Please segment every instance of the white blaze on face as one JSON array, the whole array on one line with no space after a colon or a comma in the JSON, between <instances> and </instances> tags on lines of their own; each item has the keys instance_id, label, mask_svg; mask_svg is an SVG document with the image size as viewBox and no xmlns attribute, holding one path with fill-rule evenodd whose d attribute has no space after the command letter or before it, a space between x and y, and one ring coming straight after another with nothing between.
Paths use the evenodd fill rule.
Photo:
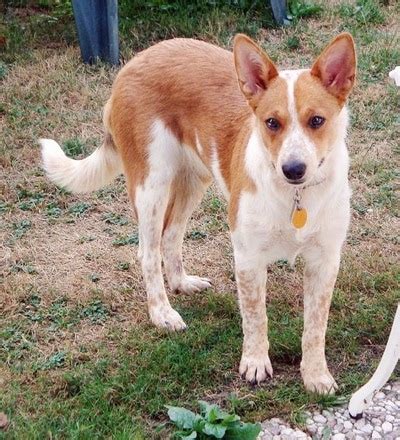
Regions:
<instances>
[{"instance_id":1,"label":"white blaze on face","mask_svg":"<svg viewBox=\"0 0 400 440\"><path fill-rule=\"evenodd\" d=\"M280 76L287 82L288 90L288 109L290 117L290 121L287 134L282 144L277 161L277 171L285 180L285 177L282 171L282 166L294 162L300 162L306 164L306 172L304 177L307 182L315 173L318 167L318 161L315 143L307 136L300 123L297 112L294 93L295 84L299 76L305 70L294 70L292 71L284 71L280 72Z\"/></svg>"}]
</instances>

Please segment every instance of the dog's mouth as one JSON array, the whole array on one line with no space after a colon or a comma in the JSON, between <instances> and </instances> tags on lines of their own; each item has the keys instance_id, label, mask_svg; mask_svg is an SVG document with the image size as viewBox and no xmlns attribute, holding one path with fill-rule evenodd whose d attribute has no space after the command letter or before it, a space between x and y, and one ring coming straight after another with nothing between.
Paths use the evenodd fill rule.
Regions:
<instances>
[{"instance_id":1,"label":"dog's mouth","mask_svg":"<svg viewBox=\"0 0 400 440\"><path fill-rule=\"evenodd\" d=\"M285 177L286 182L290 184L291 185L300 185L305 183L306 181L306 179L300 179L296 180L286 179Z\"/></svg>"}]
</instances>

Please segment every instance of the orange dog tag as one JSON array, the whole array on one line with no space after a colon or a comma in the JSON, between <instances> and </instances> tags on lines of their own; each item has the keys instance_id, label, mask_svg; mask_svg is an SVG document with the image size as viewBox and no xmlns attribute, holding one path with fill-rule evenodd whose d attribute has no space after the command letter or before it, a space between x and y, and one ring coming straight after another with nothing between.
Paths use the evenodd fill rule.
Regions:
<instances>
[{"instance_id":1,"label":"orange dog tag","mask_svg":"<svg viewBox=\"0 0 400 440\"><path fill-rule=\"evenodd\" d=\"M307 213L306 209L302 208L296 208L293 210L292 219L291 217L292 225L297 229L301 229L306 224L307 220Z\"/></svg>"}]
</instances>

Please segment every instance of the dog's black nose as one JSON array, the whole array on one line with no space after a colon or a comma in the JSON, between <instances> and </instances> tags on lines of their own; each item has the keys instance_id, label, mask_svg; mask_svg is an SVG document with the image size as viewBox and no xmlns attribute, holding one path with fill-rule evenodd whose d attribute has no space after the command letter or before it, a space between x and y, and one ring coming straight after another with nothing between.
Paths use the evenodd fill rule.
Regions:
<instances>
[{"instance_id":1,"label":"dog's black nose","mask_svg":"<svg viewBox=\"0 0 400 440\"><path fill-rule=\"evenodd\" d=\"M302 162L295 161L287 164L282 165L282 171L286 178L292 181L297 181L303 178L304 175L306 170L306 164Z\"/></svg>"}]
</instances>

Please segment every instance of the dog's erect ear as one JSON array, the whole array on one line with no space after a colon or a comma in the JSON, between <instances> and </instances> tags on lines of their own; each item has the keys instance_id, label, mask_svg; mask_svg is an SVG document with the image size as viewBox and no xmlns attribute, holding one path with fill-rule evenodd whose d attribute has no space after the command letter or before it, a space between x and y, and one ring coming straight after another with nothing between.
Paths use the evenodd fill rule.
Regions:
<instances>
[{"instance_id":1,"label":"dog's erect ear","mask_svg":"<svg viewBox=\"0 0 400 440\"><path fill-rule=\"evenodd\" d=\"M257 106L258 100L263 91L267 88L270 81L279 74L274 64L256 43L244 34L239 34L235 36L233 49L235 66L240 88L245 97L253 107Z\"/></svg>"},{"instance_id":2,"label":"dog's erect ear","mask_svg":"<svg viewBox=\"0 0 400 440\"><path fill-rule=\"evenodd\" d=\"M327 91L333 95L343 104L347 98L354 84L356 71L356 56L354 42L352 36L348 33L342 33L335 38L325 49L315 62L311 69L311 74L319 78Z\"/></svg>"}]
</instances>

